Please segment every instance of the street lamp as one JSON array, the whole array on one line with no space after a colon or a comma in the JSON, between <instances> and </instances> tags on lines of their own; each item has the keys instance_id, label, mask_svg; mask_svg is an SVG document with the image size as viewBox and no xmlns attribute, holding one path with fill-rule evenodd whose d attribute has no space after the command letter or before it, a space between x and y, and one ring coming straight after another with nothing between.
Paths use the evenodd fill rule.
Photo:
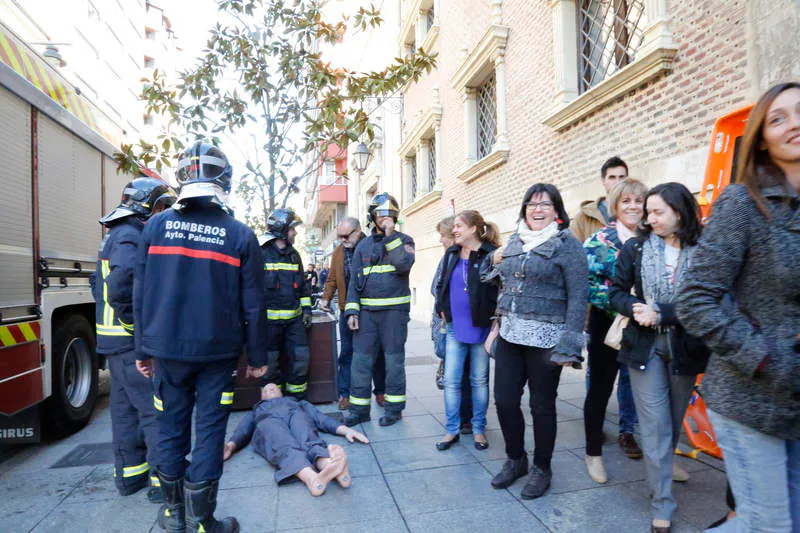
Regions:
<instances>
[{"instance_id":1,"label":"street lamp","mask_svg":"<svg viewBox=\"0 0 800 533\"><path fill-rule=\"evenodd\" d=\"M355 163L355 167L356 171L360 174L364 173L368 165L371 154L369 149L364 142L360 142L356 147L352 154Z\"/></svg>"}]
</instances>

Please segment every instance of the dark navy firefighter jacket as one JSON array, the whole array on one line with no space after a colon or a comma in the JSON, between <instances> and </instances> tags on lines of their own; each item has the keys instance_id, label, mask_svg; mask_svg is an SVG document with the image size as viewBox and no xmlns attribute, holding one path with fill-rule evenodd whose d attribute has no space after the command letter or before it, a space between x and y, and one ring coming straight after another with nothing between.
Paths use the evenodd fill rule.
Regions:
<instances>
[{"instance_id":1,"label":"dark navy firefighter jacket","mask_svg":"<svg viewBox=\"0 0 800 533\"><path fill-rule=\"evenodd\" d=\"M303 264L299 254L294 247L288 244L285 248L279 249L275 243L275 239L271 238L264 243L261 248L263 255L263 273L265 289L266 313L268 321L283 320L291 320L311 311L310 286L305 280Z\"/></svg>"},{"instance_id":2,"label":"dark navy firefighter jacket","mask_svg":"<svg viewBox=\"0 0 800 533\"><path fill-rule=\"evenodd\" d=\"M134 299L136 352L139 359L154 357L189 362L206 362L238 357L246 343L250 366L259 367L267 364L265 347L266 333L263 292L262 257L257 240L251 229L228 214L215 204L193 202L178 210L168 209L150 219L143 232L136 265Z\"/></svg>"},{"instance_id":3,"label":"dark navy firefighter jacket","mask_svg":"<svg viewBox=\"0 0 800 533\"><path fill-rule=\"evenodd\" d=\"M373 229L372 235L361 240L354 250L350 280L347 292L347 300L345 311L345 316L358 315L361 309L376 311L389 309L410 311L411 298L409 284L409 274L415 260L414 243L412 238L400 232L394 231L389 238Z\"/></svg>"},{"instance_id":4,"label":"dark navy firefighter jacket","mask_svg":"<svg viewBox=\"0 0 800 533\"><path fill-rule=\"evenodd\" d=\"M140 235L145 224L134 215L122 219L110 227L99 248L93 292L96 303L97 352L106 355L113 355L134 350L134 328L133 295L134 272Z\"/></svg>"}]
</instances>

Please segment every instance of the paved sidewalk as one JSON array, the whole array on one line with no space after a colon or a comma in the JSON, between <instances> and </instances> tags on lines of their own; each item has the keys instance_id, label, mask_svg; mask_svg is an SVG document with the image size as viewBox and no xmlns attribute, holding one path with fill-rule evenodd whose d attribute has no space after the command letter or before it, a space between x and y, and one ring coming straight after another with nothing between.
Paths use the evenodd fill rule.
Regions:
<instances>
[{"instance_id":1,"label":"paved sidewalk","mask_svg":"<svg viewBox=\"0 0 800 533\"><path fill-rule=\"evenodd\" d=\"M332 436L327 441L345 446L350 458L353 486L345 491L333 482L324 496L313 499L299 482L279 487L273 483L273 468L247 448L226 463L219 498L218 516L233 514L239 518L243 532L310 531L361 533L495 531L587 533L592 532L648 532L650 523L648 494L643 463L625 458L616 443L617 399L612 395L606 429L608 439L604 454L610 482L602 487L591 481L584 468L582 404L585 392L583 372L569 369L562 374L558 404L558 435L553 463L554 481L547 496L528 502L519 498L523 479L507 490L493 490L489 483L504 461L503 441L493 404L489 408L488 451L476 451L468 437L446 452L435 451L434 442L444 434L444 410L442 393L433 385L436 362L432 357L428 326L412 321L407 349L408 402L404 422L385 429L376 425L380 409L374 405L373 421L362 428L371 440L371 445L349 444L343 438ZM155 524L156 506L147 502L144 492L122 499L113 487L112 464L51 468L78 445L111 442L111 428L107 400L104 396L89 427L66 440L25 448L0 465L0 531L5 533L28 532L134 532L161 531ZM674 486L679 506L673 529L676 533L698 532L725 513L725 477L721 462L704 456L700 461L678 457L679 463L692 474L689 483ZM228 427L231 432L243 413L233 413ZM532 436L528 427L526 446L532 452ZM322 407L334 412L335 404Z\"/></svg>"}]
</instances>

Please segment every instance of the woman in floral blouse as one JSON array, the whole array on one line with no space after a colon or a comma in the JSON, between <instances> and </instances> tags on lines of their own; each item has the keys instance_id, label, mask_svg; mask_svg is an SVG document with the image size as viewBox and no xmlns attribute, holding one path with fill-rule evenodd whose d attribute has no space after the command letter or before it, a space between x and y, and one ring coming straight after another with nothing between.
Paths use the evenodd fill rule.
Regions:
<instances>
[{"instance_id":1,"label":"woman in floral blouse","mask_svg":"<svg viewBox=\"0 0 800 533\"><path fill-rule=\"evenodd\" d=\"M623 368L617 361L618 351L606 345L604 340L616 314L610 308L608 295L615 271L616 259L623 244L634 235L644 213L644 199L649 189L641 182L634 179L624 179L613 188L608 199L610 214L613 220L609 225L589 237L583 245L587 255L589 274L589 296L590 308L588 324L589 341L588 351L591 376L584 406L584 419L586 439L586 455L585 459L590 477L597 483L607 483L607 476L602 459L603 427L607 406L618 371L622 372ZM642 453L634 438L632 428L620 428L619 442L628 457L641 459Z\"/></svg>"}]
</instances>

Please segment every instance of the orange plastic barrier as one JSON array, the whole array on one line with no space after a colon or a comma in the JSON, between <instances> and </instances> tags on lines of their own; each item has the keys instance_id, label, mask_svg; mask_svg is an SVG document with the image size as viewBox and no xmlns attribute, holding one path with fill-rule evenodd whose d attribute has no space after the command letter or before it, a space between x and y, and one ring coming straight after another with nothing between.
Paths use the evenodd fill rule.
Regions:
<instances>
[{"instance_id":1,"label":"orange plastic barrier","mask_svg":"<svg viewBox=\"0 0 800 533\"><path fill-rule=\"evenodd\" d=\"M708 417L706 406L698 390L703 374L699 374L695 385L695 389L689 403L683 423L683 427L686 433L688 438L694 449L690 452L684 452L676 449L676 453L694 458L702 451L717 458L722 459L722 452L718 445L715 433L712 425Z\"/></svg>"}]
</instances>

